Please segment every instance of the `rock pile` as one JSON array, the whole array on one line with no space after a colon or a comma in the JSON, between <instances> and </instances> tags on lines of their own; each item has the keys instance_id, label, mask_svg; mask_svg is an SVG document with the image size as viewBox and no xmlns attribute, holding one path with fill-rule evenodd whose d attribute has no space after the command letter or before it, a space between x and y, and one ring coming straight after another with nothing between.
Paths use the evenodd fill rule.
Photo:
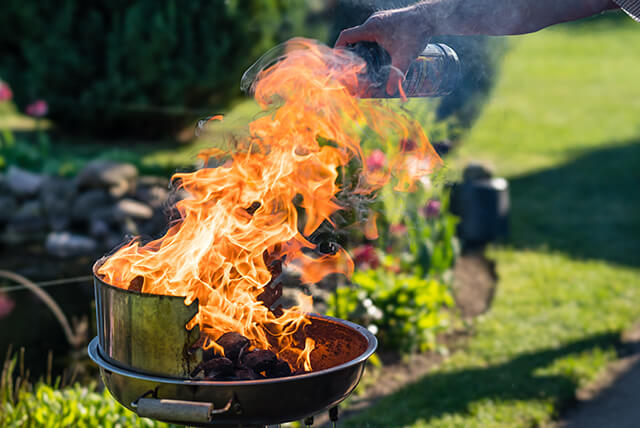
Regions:
<instances>
[{"instance_id":1,"label":"rock pile","mask_svg":"<svg viewBox=\"0 0 640 428\"><path fill-rule=\"evenodd\" d=\"M124 242L126 236L135 235L158 237L165 231L169 209L178 198L178 194L170 191L168 179L149 176L140 176L136 167L130 164L99 160L87 164L74 179L68 179L33 173L11 165L5 174L0 174L0 245L11 246L30 244L43 244L49 254L63 258L104 253Z\"/></svg>"}]
</instances>

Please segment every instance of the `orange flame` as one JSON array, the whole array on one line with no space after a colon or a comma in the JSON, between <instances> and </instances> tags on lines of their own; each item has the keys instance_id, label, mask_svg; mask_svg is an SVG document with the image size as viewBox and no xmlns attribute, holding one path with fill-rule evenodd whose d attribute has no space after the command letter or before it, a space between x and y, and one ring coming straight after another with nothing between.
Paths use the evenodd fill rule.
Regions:
<instances>
[{"instance_id":1,"label":"orange flame","mask_svg":"<svg viewBox=\"0 0 640 428\"><path fill-rule=\"evenodd\" d=\"M337 179L348 163L354 161L362 167L356 193L370 194L391 180L401 189L410 189L413 183L441 162L418 123L387 108L379 101L357 99L353 89L365 64L348 51L334 50L307 39L292 39L291 47L281 61L261 72L254 83L255 99L264 110L276 107L275 111L249 123L249 135L237 142L228 162L216 168L203 168L191 173L180 173L173 175L190 196L176 204L182 218L163 237L144 245L136 239L109 257L97 272L109 283L125 289L138 275L144 278L142 293L184 296L186 305L198 299L200 312L185 326L190 329L197 325L217 351L223 351L214 341L226 332L235 331L249 338L254 346L275 351L297 370L311 371L311 354L315 342L309 337L303 346L292 337L294 333L310 322L300 306L272 313L258 298L272 279L268 262L279 259L301 273L304 281L315 282L331 272L351 273L353 265L346 252L314 258L302 251L316 247L306 238L341 207L335 196L340 190ZM368 167L360 144L364 134L386 146L387 165L384 169ZM204 159L223 154L218 150L208 150L199 155ZM414 143L410 151L401 148L400 141L410 140Z\"/></svg>"}]
</instances>

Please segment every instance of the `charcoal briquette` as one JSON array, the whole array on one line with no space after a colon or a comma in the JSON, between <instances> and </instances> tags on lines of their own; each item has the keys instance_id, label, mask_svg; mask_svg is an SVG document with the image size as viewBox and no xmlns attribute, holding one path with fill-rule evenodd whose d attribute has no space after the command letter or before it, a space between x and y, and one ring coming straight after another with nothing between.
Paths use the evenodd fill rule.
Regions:
<instances>
[{"instance_id":1,"label":"charcoal briquette","mask_svg":"<svg viewBox=\"0 0 640 428\"><path fill-rule=\"evenodd\" d=\"M240 353L244 351L250 344L249 339L240 334L236 332L229 332L224 334L216 341L218 345L222 346L224 350L225 356L227 358L234 361L237 360Z\"/></svg>"},{"instance_id":2,"label":"charcoal briquette","mask_svg":"<svg viewBox=\"0 0 640 428\"><path fill-rule=\"evenodd\" d=\"M142 290L144 282L144 277L142 276L136 276L135 278L130 281L128 288L129 291L142 292Z\"/></svg>"},{"instance_id":3,"label":"charcoal briquette","mask_svg":"<svg viewBox=\"0 0 640 428\"><path fill-rule=\"evenodd\" d=\"M209 360L201 362L196 368L190 375L193 377L197 376L200 372L200 371L204 371L205 377L209 378L216 375L228 375L233 373L233 362L227 358L223 357L218 357Z\"/></svg>"},{"instance_id":4,"label":"charcoal briquette","mask_svg":"<svg viewBox=\"0 0 640 428\"><path fill-rule=\"evenodd\" d=\"M267 371L277 363L277 358L276 354L271 351L267 350L255 350L245 354L242 359L242 364L248 368L253 370L258 373L263 371Z\"/></svg>"},{"instance_id":5,"label":"charcoal briquette","mask_svg":"<svg viewBox=\"0 0 640 428\"><path fill-rule=\"evenodd\" d=\"M229 359L225 357L218 357L220 358L215 358L201 364L206 376L210 376L214 373L223 375L233 373L233 362Z\"/></svg>"},{"instance_id":6,"label":"charcoal briquette","mask_svg":"<svg viewBox=\"0 0 640 428\"><path fill-rule=\"evenodd\" d=\"M266 376L269 378L273 378L290 376L292 374L291 369L289 365L286 361L278 360L270 369L266 371Z\"/></svg>"},{"instance_id":7,"label":"charcoal briquette","mask_svg":"<svg viewBox=\"0 0 640 428\"><path fill-rule=\"evenodd\" d=\"M259 377L253 370L246 368L239 368L241 369L236 369L234 373L234 377L238 380L254 380L259 378Z\"/></svg>"}]
</instances>

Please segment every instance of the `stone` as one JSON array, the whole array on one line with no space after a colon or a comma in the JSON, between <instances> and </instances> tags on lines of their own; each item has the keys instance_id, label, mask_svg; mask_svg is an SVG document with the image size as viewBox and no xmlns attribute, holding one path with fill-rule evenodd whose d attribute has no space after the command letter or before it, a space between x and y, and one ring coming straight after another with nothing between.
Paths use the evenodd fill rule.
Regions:
<instances>
[{"instance_id":1,"label":"stone","mask_svg":"<svg viewBox=\"0 0 640 428\"><path fill-rule=\"evenodd\" d=\"M161 187L167 189L169 188L169 180L163 177L153 176L141 176L138 180L138 186L143 187Z\"/></svg>"},{"instance_id":2,"label":"stone","mask_svg":"<svg viewBox=\"0 0 640 428\"><path fill-rule=\"evenodd\" d=\"M2 238L5 243L12 244L20 244L32 242L40 242L46 234L48 227L46 219L43 214L40 202L38 199L25 201L16 211L9 221L5 229L5 232Z\"/></svg>"},{"instance_id":3,"label":"stone","mask_svg":"<svg viewBox=\"0 0 640 428\"><path fill-rule=\"evenodd\" d=\"M75 257L95 253L98 248L97 242L93 239L87 236L77 234L73 234L64 230L63 232L53 232L49 233L46 239L45 246L46 251L50 254L57 257L64 258Z\"/></svg>"},{"instance_id":4,"label":"stone","mask_svg":"<svg viewBox=\"0 0 640 428\"><path fill-rule=\"evenodd\" d=\"M25 201L16 211L12 218L12 222L19 222L26 223L41 217L42 215L42 209L40 201L36 199Z\"/></svg>"},{"instance_id":5,"label":"stone","mask_svg":"<svg viewBox=\"0 0 640 428\"><path fill-rule=\"evenodd\" d=\"M137 223L130 217L124 217L120 222L120 228L124 236L140 236L140 230Z\"/></svg>"},{"instance_id":6,"label":"stone","mask_svg":"<svg viewBox=\"0 0 640 428\"><path fill-rule=\"evenodd\" d=\"M116 192L115 197L120 197L127 193L133 186L138 175L138 170L134 165L105 160L95 160L90 162L80 171L76 177L77 184L81 188L100 188L113 189L112 192Z\"/></svg>"},{"instance_id":7,"label":"stone","mask_svg":"<svg viewBox=\"0 0 640 428\"><path fill-rule=\"evenodd\" d=\"M158 186L141 186L139 185L136 190L135 197L139 200L147 204L151 207L157 209L162 207L167 203L169 196L169 191L167 188Z\"/></svg>"},{"instance_id":8,"label":"stone","mask_svg":"<svg viewBox=\"0 0 640 428\"><path fill-rule=\"evenodd\" d=\"M0 196L0 223L4 223L11 219L16 212L18 208L18 203L15 197L10 194Z\"/></svg>"},{"instance_id":9,"label":"stone","mask_svg":"<svg viewBox=\"0 0 640 428\"><path fill-rule=\"evenodd\" d=\"M111 233L102 241L105 248L110 251L114 250L122 246L129 241L126 237L121 234L115 233Z\"/></svg>"},{"instance_id":10,"label":"stone","mask_svg":"<svg viewBox=\"0 0 640 428\"><path fill-rule=\"evenodd\" d=\"M130 181L123 180L118 183L107 188L108 193L114 198L117 199L121 198L130 193L135 186Z\"/></svg>"},{"instance_id":11,"label":"stone","mask_svg":"<svg viewBox=\"0 0 640 428\"><path fill-rule=\"evenodd\" d=\"M114 218L119 221L129 218L147 220L153 218L153 209L148 205L142 202L131 199L121 199L114 205Z\"/></svg>"},{"instance_id":12,"label":"stone","mask_svg":"<svg viewBox=\"0 0 640 428\"><path fill-rule=\"evenodd\" d=\"M140 234L154 238L161 236L168 228L169 224L166 216L164 212L160 210L156 210L152 218L141 223L139 229Z\"/></svg>"},{"instance_id":13,"label":"stone","mask_svg":"<svg viewBox=\"0 0 640 428\"><path fill-rule=\"evenodd\" d=\"M76 187L74 181L55 177L45 181L40 191L40 198L43 210L49 223L49 227L53 230L60 231L68 228L71 221L71 209L76 193Z\"/></svg>"},{"instance_id":14,"label":"stone","mask_svg":"<svg viewBox=\"0 0 640 428\"><path fill-rule=\"evenodd\" d=\"M9 168L5 178L6 184L12 194L20 198L30 197L36 195L39 191L44 181L44 177L42 175L28 171L12 165Z\"/></svg>"},{"instance_id":15,"label":"stone","mask_svg":"<svg viewBox=\"0 0 640 428\"><path fill-rule=\"evenodd\" d=\"M97 238L103 238L107 236L111 230L107 222L99 218L91 218L89 225L89 233L92 237Z\"/></svg>"},{"instance_id":16,"label":"stone","mask_svg":"<svg viewBox=\"0 0 640 428\"><path fill-rule=\"evenodd\" d=\"M102 189L93 189L80 193L76 198L71 209L71 219L79 221L88 221L92 218L99 218L107 220L112 216L112 206L113 200L106 190Z\"/></svg>"}]
</instances>

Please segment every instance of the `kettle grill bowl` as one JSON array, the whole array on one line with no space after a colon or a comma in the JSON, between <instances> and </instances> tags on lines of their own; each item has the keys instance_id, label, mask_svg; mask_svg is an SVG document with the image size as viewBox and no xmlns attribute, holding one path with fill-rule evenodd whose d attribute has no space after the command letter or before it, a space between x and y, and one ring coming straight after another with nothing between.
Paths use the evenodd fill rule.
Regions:
<instances>
[{"instance_id":1,"label":"kettle grill bowl","mask_svg":"<svg viewBox=\"0 0 640 428\"><path fill-rule=\"evenodd\" d=\"M269 425L298 420L318 413L337 405L351 393L358 383L363 373L366 361L373 353L377 346L377 341L369 331L358 325L345 321L313 315L313 322L318 323L338 324L345 328L352 329L354 338L362 337L366 339L367 346L363 353L353 359L342 364L325 369L287 377L259 380L237 381L221 381L189 380L148 375L125 369L106 360L101 352L98 338L94 338L89 346L89 355L95 363L99 365L103 382L115 399L130 410L136 411L134 402L144 395L151 395L155 398L212 403L216 409L221 409L231 402L232 406L229 411L214 416L210 425L222 424L229 425ZM165 422L179 423L184 422L177 420L165 420Z\"/></svg>"},{"instance_id":2,"label":"kettle grill bowl","mask_svg":"<svg viewBox=\"0 0 640 428\"><path fill-rule=\"evenodd\" d=\"M152 295L122 289L106 283L96 273L99 262L94 266L97 324L98 335L89 346L89 355L99 367L104 383L115 399L130 410L136 411L136 401L143 396L199 403L212 403L216 410L231 404L229 411L217 414L205 426L215 424L247 425L251 424L268 425L301 419L334 406L346 398L353 390L362 376L366 361L377 348L377 339L366 329L351 322L314 314L307 315L311 323L304 327L299 339L304 347L304 337L312 337L317 345L310 355L313 372L279 378L241 381L211 381L192 379L188 375L202 358L200 349L192 353L192 346L199 338L198 327L189 331L183 326L198 312L197 300L187 307L183 297ZM177 420L165 420L174 423L184 422Z\"/></svg>"}]
</instances>

